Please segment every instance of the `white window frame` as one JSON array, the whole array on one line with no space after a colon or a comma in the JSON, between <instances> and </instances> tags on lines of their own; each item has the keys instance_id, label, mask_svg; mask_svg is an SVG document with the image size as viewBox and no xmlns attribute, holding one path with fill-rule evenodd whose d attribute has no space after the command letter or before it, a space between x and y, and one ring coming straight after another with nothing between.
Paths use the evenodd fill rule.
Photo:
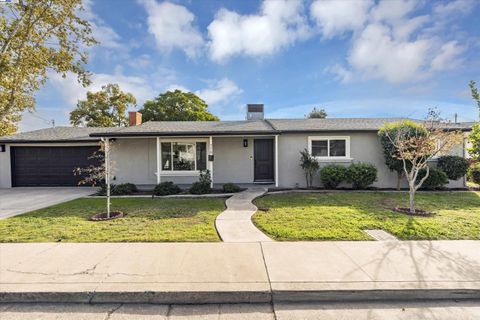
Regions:
<instances>
[{"instance_id":1,"label":"white window frame","mask_svg":"<svg viewBox=\"0 0 480 320\"><path fill-rule=\"evenodd\" d=\"M208 158L209 150L208 139L160 139L160 174L163 176L195 176L200 174L200 172L197 168L197 153L196 155L197 150L196 143L206 143L207 163L207 170L208 168ZM173 143L177 143L181 144L183 143L194 144L194 156L195 170L173 170ZM162 153L162 143L170 143L171 149L170 148L171 158L171 170L163 170L163 165L161 157Z\"/></svg>"},{"instance_id":2,"label":"white window frame","mask_svg":"<svg viewBox=\"0 0 480 320\"><path fill-rule=\"evenodd\" d=\"M312 152L312 141L327 141L327 156L325 157L315 156L316 159L320 161L330 161L328 162L337 161L349 161L353 160L350 154L350 136L308 136L308 149L309 153L313 155ZM346 143L345 150L345 156L330 156L330 140L345 140L345 145Z\"/></svg>"}]
</instances>

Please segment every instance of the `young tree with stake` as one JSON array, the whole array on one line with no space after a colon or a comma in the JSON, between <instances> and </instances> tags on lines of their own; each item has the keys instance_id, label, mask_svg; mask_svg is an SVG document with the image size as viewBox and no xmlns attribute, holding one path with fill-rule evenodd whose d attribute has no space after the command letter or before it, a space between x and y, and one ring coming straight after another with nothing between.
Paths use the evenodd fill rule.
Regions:
<instances>
[{"instance_id":1,"label":"young tree with stake","mask_svg":"<svg viewBox=\"0 0 480 320\"><path fill-rule=\"evenodd\" d=\"M384 130L384 133L391 143L395 148L394 157L402 161L404 173L409 185L409 213L415 214L415 194L429 176L429 170L428 161L439 154L447 152L463 141L463 133L459 131L451 131L445 128L447 124L437 121L438 117L431 113L432 117L428 120L417 126L412 132L410 122L406 125L399 125L396 131ZM425 176L419 179L419 172L423 169L427 170Z\"/></svg>"},{"instance_id":2,"label":"young tree with stake","mask_svg":"<svg viewBox=\"0 0 480 320\"><path fill-rule=\"evenodd\" d=\"M104 183L106 187L107 209L107 213L106 218L110 220L111 214L111 177L115 169L115 163L111 159L112 147L112 143L109 138L102 138L100 144L100 149L89 158L96 163L84 168L77 168L73 171L75 175L84 175L84 178L78 184L88 184L94 186Z\"/></svg>"}]
</instances>

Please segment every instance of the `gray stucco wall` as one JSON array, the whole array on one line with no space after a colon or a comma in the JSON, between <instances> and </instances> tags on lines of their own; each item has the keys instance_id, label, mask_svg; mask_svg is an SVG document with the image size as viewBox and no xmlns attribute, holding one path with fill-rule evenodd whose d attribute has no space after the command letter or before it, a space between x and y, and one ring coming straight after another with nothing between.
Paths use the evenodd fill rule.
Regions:
<instances>
[{"instance_id":1,"label":"gray stucco wall","mask_svg":"<svg viewBox=\"0 0 480 320\"><path fill-rule=\"evenodd\" d=\"M141 185L156 185L156 138L130 138L128 139L117 139L112 152L112 158L115 162L114 184L129 182ZM248 147L243 148L243 137L213 137L213 147L215 156L213 176L214 182L220 184L229 182L240 183L253 183L253 141L254 137L248 137ZM334 134L328 133L317 133L311 135L318 136L350 136L351 154L352 161L343 162L344 166L353 162L366 162L374 164L378 169L378 179L373 186L381 188L392 188L396 186L396 174L389 171L385 165L379 137L373 132L362 132L358 133L346 132L338 132ZM300 151L308 147L308 134L284 134L279 136L279 187L286 187L305 186L305 178L302 170L299 165ZM6 144L6 152L0 153L0 188L11 188L10 145ZM163 175L161 181L172 181L178 184L190 184L198 179L198 174L192 173L187 176L169 175ZM460 188L465 186L465 178L450 182L448 188ZM463 145L450 152L463 157ZM316 186L320 185L318 173L314 180ZM59 144L41 144L45 146L51 145L60 146ZM332 162L321 162L323 166ZM434 160L431 165L436 165Z\"/></svg>"},{"instance_id":2,"label":"gray stucco wall","mask_svg":"<svg viewBox=\"0 0 480 320\"><path fill-rule=\"evenodd\" d=\"M155 174L156 170L156 139L138 138L131 138L127 139L117 139L112 145L112 161L114 164L113 183L117 184L121 183L148 184L156 184L156 178Z\"/></svg>"},{"instance_id":3,"label":"gray stucco wall","mask_svg":"<svg viewBox=\"0 0 480 320\"><path fill-rule=\"evenodd\" d=\"M141 185L151 185L156 184L156 138L132 138L130 139L117 139L114 145L112 153L112 158L115 162L115 178L114 183L124 183L129 182ZM253 183L253 139L249 139L248 147L243 147L243 138L235 137L215 137L213 140L213 148L215 157L213 167L213 179L214 183L225 183L229 182L242 183ZM170 176L164 172L161 177L161 181L172 181L177 184L190 184L198 180L198 173L178 175L173 172Z\"/></svg>"},{"instance_id":4,"label":"gray stucco wall","mask_svg":"<svg viewBox=\"0 0 480 320\"><path fill-rule=\"evenodd\" d=\"M0 188L10 188L11 186L11 173L10 152L10 146L6 144L6 148L5 152L0 152Z\"/></svg>"},{"instance_id":5,"label":"gray stucco wall","mask_svg":"<svg viewBox=\"0 0 480 320\"><path fill-rule=\"evenodd\" d=\"M357 133L347 132L338 132L334 133L316 133L310 135L318 137L325 136L350 136L350 155L353 160L345 160L332 162L330 161L321 161L321 166L334 163L337 164L348 165L353 162L364 162L374 164L378 170L378 179L373 186L383 188L393 187L396 186L396 174L389 171L385 165L382 151L379 139L375 132L361 132ZM283 187L295 187L296 184L301 187L306 187L305 177L303 171L299 165L300 153L303 149L308 148L308 134L282 134L279 140L279 174L279 184ZM315 186L321 186L319 175L315 174L314 181Z\"/></svg>"},{"instance_id":6,"label":"gray stucco wall","mask_svg":"<svg viewBox=\"0 0 480 320\"><path fill-rule=\"evenodd\" d=\"M372 186L380 188L395 188L397 183L397 176L395 172L391 172L385 165L382 147L376 132L337 132L333 133L319 133L311 134L311 136L350 136L350 156L353 160L336 162L322 161L321 166L334 163L348 166L351 162L361 162L370 163L376 166L378 170L378 179ZM300 153L303 149L308 148L308 138L309 134L284 134L279 137L279 185L282 187L294 187L298 184L299 187L306 187L305 177L303 171L299 165ZM450 181L447 187L452 188L461 188L465 186L465 179L462 178L456 181ZM463 146L459 146L450 152L452 154L463 156ZM317 173L314 178L314 186L321 186L319 176ZM406 179L403 179L401 186L407 187ZM431 165L436 165L434 160ZM349 186L344 183L344 187Z\"/></svg>"},{"instance_id":7,"label":"gray stucco wall","mask_svg":"<svg viewBox=\"0 0 480 320\"><path fill-rule=\"evenodd\" d=\"M222 138L218 137L213 139L214 151L215 158L214 165L214 183L225 183L229 182L240 183L252 183L254 179L253 150L253 138L248 138L248 147L243 147L243 138L231 137Z\"/></svg>"}]
</instances>

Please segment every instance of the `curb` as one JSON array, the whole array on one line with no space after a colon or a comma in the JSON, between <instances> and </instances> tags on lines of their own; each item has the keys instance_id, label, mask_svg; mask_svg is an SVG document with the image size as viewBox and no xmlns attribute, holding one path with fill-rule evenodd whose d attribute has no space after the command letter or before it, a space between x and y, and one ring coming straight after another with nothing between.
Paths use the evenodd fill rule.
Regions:
<instances>
[{"instance_id":1,"label":"curb","mask_svg":"<svg viewBox=\"0 0 480 320\"><path fill-rule=\"evenodd\" d=\"M160 304L211 304L244 303L299 302L373 302L406 301L453 300L480 300L480 289L401 289L397 290L376 289L372 290L300 290L262 291L184 291L168 292L164 291L102 292L0 292L0 303L125 303Z\"/></svg>"}]
</instances>

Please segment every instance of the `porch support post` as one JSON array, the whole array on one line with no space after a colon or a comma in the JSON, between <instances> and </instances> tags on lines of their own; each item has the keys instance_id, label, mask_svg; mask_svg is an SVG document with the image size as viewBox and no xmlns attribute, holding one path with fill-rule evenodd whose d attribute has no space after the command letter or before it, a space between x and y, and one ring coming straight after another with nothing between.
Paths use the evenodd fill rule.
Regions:
<instances>
[{"instance_id":1,"label":"porch support post","mask_svg":"<svg viewBox=\"0 0 480 320\"><path fill-rule=\"evenodd\" d=\"M213 181L214 177L213 172L213 161L208 161L210 174L211 176L211 187L212 189L214 184ZM209 154L213 156L213 138L211 135L209 138Z\"/></svg>"},{"instance_id":2,"label":"porch support post","mask_svg":"<svg viewBox=\"0 0 480 320\"><path fill-rule=\"evenodd\" d=\"M278 135L275 135L275 187L278 187L279 185L279 177L278 160Z\"/></svg>"},{"instance_id":3,"label":"porch support post","mask_svg":"<svg viewBox=\"0 0 480 320\"><path fill-rule=\"evenodd\" d=\"M161 155L160 148L160 139L158 136L156 139L156 144L157 162L157 183L158 185L161 181L160 171L161 167L161 162L160 153Z\"/></svg>"},{"instance_id":4,"label":"porch support post","mask_svg":"<svg viewBox=\"0 0 480 320\"><path fill-rule=\"evenodd\" d=\"M104 145L105 175L105 180L107 188L106 192L107 204L107 218L111 217L110 216L110 209L111 205L110 198L111 189L110 180L111 179L110 174L110 143L109 138L102 138Z\"/></svg>"}]
</instances>

